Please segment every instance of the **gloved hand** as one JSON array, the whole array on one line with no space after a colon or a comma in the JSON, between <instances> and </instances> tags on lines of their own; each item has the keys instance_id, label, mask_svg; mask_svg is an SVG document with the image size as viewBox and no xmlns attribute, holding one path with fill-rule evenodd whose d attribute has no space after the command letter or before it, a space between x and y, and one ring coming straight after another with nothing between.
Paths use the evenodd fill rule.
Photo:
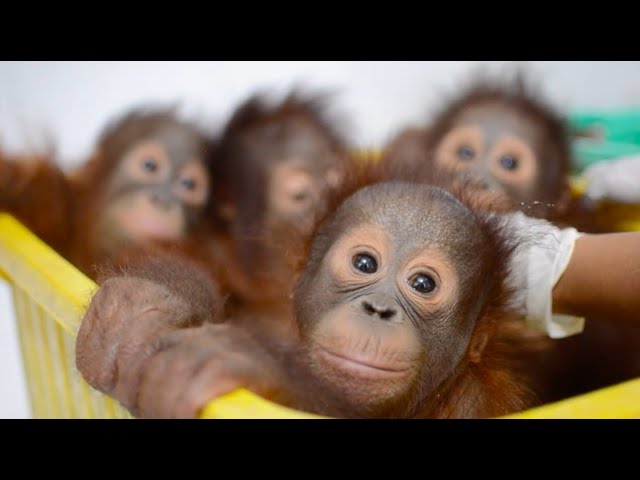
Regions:
<instances>
[{"instance_id":1,"label":"gloved hand","mask_svg":"<svg viewBox=\"0 0 640 480\"><path fill-rule=\"evenodd\" d=\"M640 155L633 155L635 156L623 157L615 160L596 163L584 171L583 176L587 183L585 196L595 201L605 200L607 199L625 203L640 203Z\"/></svg>"},{"instance_id":2,"label":"gloved hand","mask_svg":"<svg viewBox=\"0 0 640 480\"><path fill-rule=\"evenodd\" d=\"M575 242L581 234L574 228L559 229L547 221L526 216L521 212L503 215L507 228L511 229L517 242L517 246L512 259L511 270L508 282L515 290L514 302L519 310L525 315L527 324L531 328L545 332L552 338L561 338L581 333L584 328L584 318L552 313L552 293L554 287L566 269L572 254Z\"/></svg>"}]
</instances>

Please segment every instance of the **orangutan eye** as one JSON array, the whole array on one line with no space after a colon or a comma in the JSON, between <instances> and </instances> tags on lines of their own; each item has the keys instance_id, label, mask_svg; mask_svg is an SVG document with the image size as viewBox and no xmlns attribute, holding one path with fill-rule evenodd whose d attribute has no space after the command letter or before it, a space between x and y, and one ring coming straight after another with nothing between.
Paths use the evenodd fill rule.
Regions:
<instances>
[{"instance_id":1,"label":"orangutan eye","mask_svg":"<svg viewBox=\"0 0 640 480\"><path fill-rule=\"evenodd\" d=\"M185 177L180 180L181 185L187 190L194 190L196 186L196 183L194 179L186 177Z\"/></svg>"},{"instance_id":2,"label":"orangutan eye","mask_svg":"<svg viewBox=\"0 0 640 480\"><path fill-rule=\"evenodd\" d=\"M475 151L470 147L466 145L463 145L458 148L457 153L459 158L463 160L469 160L473 159L475 155Z\"/></svg>"},{"instance_id":3,"label":"orangutan eye","mask_svg":"<svg viewBox=\"0 0 640 480\"><path fill-rule=\"evenodd\" d=\"M378 267L376 260L372 257L368 255L364 254L359 254L354 256L352 262L353 266L358 270L364 273L369 274L375 273L377 271Z\"/></svg>"},{"instance_id":4,"label":"orangutan eye","mask_svg":"<svg viewBox=\"0 0 640 480\"><path fill-rule=\"evenodd\" d=\"M142 165L144 169L145 170L151 173L156 172L158 168L158 164L157 164L156 160L150 157L148 157L143 160L143 164Z\"/></svg>"},{"instance_id":5,"label":"orangutan eye","mask_svg":"<svg viewBox=\"0 0 640 480\"><path fill-rule=\"evenodd\" d=\"M420 273L413 276L409 279L409 283L412 288L421 294L425 294L430 293L436 288L436 284L434 280L431 276L424 274Z\"/></svg>"},{"instance_id":6,"label":"orangutan eye","mask_svg":"<svg viewBox=\"0 0 640 480\"><path fill-rule=\"evenodd\" d=\"M294 201L299 203L302 202L306 201L308 199L309 195L307 191L300 191L292 194L291 197Z\"/></svg>"},{"instance_id":7,"label":"orangutan eye","mask_svg":"<svg viewBox=\"0 0 640 480\"><path fill-rule=\"evenodd\" d=\"M505 155L500 158L500 166L506 170L514 170L518 167L518 162L516 158L510 155Z\"/></svg>"}]
</instances>

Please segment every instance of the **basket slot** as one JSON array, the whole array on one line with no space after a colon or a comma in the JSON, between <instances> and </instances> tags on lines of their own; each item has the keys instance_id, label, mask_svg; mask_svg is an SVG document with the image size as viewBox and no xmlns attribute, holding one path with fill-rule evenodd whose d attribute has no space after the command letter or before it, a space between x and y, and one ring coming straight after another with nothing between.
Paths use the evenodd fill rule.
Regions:
<instances>
[{"instance_id":1,"label":"basket slot","mask_svg":"<svg viewBox=\"0 0 640 480\"><path fill-rule=\"evenodd\" d=\"M53 418L54 407L49 399L51 392L51 384L47 381L48 369L42 351L42 338L38 330L37 320L33 315L29 295L17 287L14 291L14 298L17 317L20 319L19 324L20 335L23 344L26 348L24 355L31 398L32 414L33 418Z\"/></svg>"},{"instance_id":2,"label":"basket slot","mask_svg":"<svg viewBox=\"0 0 640 480\"><path fill-rule=\"evenodd\" d=\"M60 418L62 414L60 407L58 394L59 392L57 383L55 379L55 358L53 353L50 348L47 336L45 321L38 306L33 302L28 302L25 321L31 325L31 331L33 335L31 340L36 346L36 366L40 371L41 384L44 389L43 402L46 406L42 411L38 413L38 417L49 418Z\"/></svg>"},{"instance_id":3,"label":"basket slot","mask_svg":"<svg viewBox=\"0 0 640 480\"><path fill-rule=\"evenodd\" d=\"M48 385L52 388L50 391L50 402L53 406L54 410L54 418L71 418L72 411L68 387L66 380L66 363L65 352L61 350L58 344L56 336L57 323L39 306L35 303L31 301L30 305L32 315L37 326L37 332L40 336L40 341L42 345L41 352L41 357L44 361L44 371L46 376Z\"/></svg>"},{"instance_id":4,"label":"basket slot","mask_svg":"<svg viewBox=\"0 0 640 480\"><path fill-rule=\"evenodd\" d=\"M75 408L71 397L71 393L68 369L68 364L74 352L68 352L63 345L60 333L61 326L46 314L42 308L36 307L38 312L44 338L47 343L49 348L51 369L53 370L53 380L57 389L57 395L61 418L75 418Z\"/></svg>"},{"instance_id":5,"label":"basket slot","mask_svg":"<svg viewBox=\"0 0 640 480\"><path fill-rule=\"evenodd\" d=\"M75 348L74 337L66 332L67 331L61 328L58 330L60 339L63 346L63 351L66 352L68 379L69 377L70 388L69 392L74 406L73 418L84 418L89 419L94 418L98 418L94 412L94 408L90 399L91 392L88 386L81 377L75 366Z\"/></svg>"},{"instance_id":6,"label":"basket slot","mask_svg":"<svg viewBox=\"0 0 640 480\"><path fill-rule=\"evenodd\" d=\"M35 346L31 341L32 335L30 328L26 321L22 320L26 318L26 304L27 298L26 294L18 289L15 285L11 285L11 290L13 302L13 307L17 323L17 327L23 362L23 368L25 375L26 383L29 394L29 399L32 417L35 417L35 413L38 409L37 400L41 398L40 387L40 373L36 366L34 350Z\"/></svg>"}]
</instances>

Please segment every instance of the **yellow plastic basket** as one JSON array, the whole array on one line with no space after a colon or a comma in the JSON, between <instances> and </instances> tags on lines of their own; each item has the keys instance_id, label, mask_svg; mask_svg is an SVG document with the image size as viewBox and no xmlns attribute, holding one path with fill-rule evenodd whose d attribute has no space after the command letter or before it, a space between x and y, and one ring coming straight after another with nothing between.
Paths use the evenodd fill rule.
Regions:
<instances>
[{"instance_id":1,"label":"yellow plastic basket","mask_svg":"<svg viewBox=\"0 0 640 480\"><path fill-rule=\"evenodd\" d=\"M92 389L83 379L75 367L74 340L79 323L92 295L98 286L56 253L10 215L0 213L0 276L7 280L11 288L33 418L130 418L129 414L113 400ZM640 379L638 379L567 400L513 415L506 418L640 418ZM238 390L209 403L201 414L201 418L247 418L308 419L320 417L286 408L265 400L245 390Z\"/></svg>"}]
</instances>

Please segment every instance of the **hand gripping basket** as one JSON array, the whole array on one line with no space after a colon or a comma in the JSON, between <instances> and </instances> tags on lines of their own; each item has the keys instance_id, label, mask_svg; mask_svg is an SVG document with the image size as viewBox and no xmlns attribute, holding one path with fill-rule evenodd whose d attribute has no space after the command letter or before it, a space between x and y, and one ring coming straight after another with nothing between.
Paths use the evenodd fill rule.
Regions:
<instances>
[{"instance_id":1,"label":"hand gripping basket","mask_svg":"<svg viewBox=\"0 0 640 480\"><path fill-rule=\"evenodd\" d=\"M97 285L54 251L10 215L0 213L0 278L7 281L11 290L32 414L33 418L130 418L128 412L112 399L92 389L82 378L75 366L75 335L84 312ZM238 390L209 404L202 412L202 418L316 418L312 415L288 409L264 400L245 390ZM3 385L2 390L9 390L12 385Z\"/></svg>"}]
</instances>

